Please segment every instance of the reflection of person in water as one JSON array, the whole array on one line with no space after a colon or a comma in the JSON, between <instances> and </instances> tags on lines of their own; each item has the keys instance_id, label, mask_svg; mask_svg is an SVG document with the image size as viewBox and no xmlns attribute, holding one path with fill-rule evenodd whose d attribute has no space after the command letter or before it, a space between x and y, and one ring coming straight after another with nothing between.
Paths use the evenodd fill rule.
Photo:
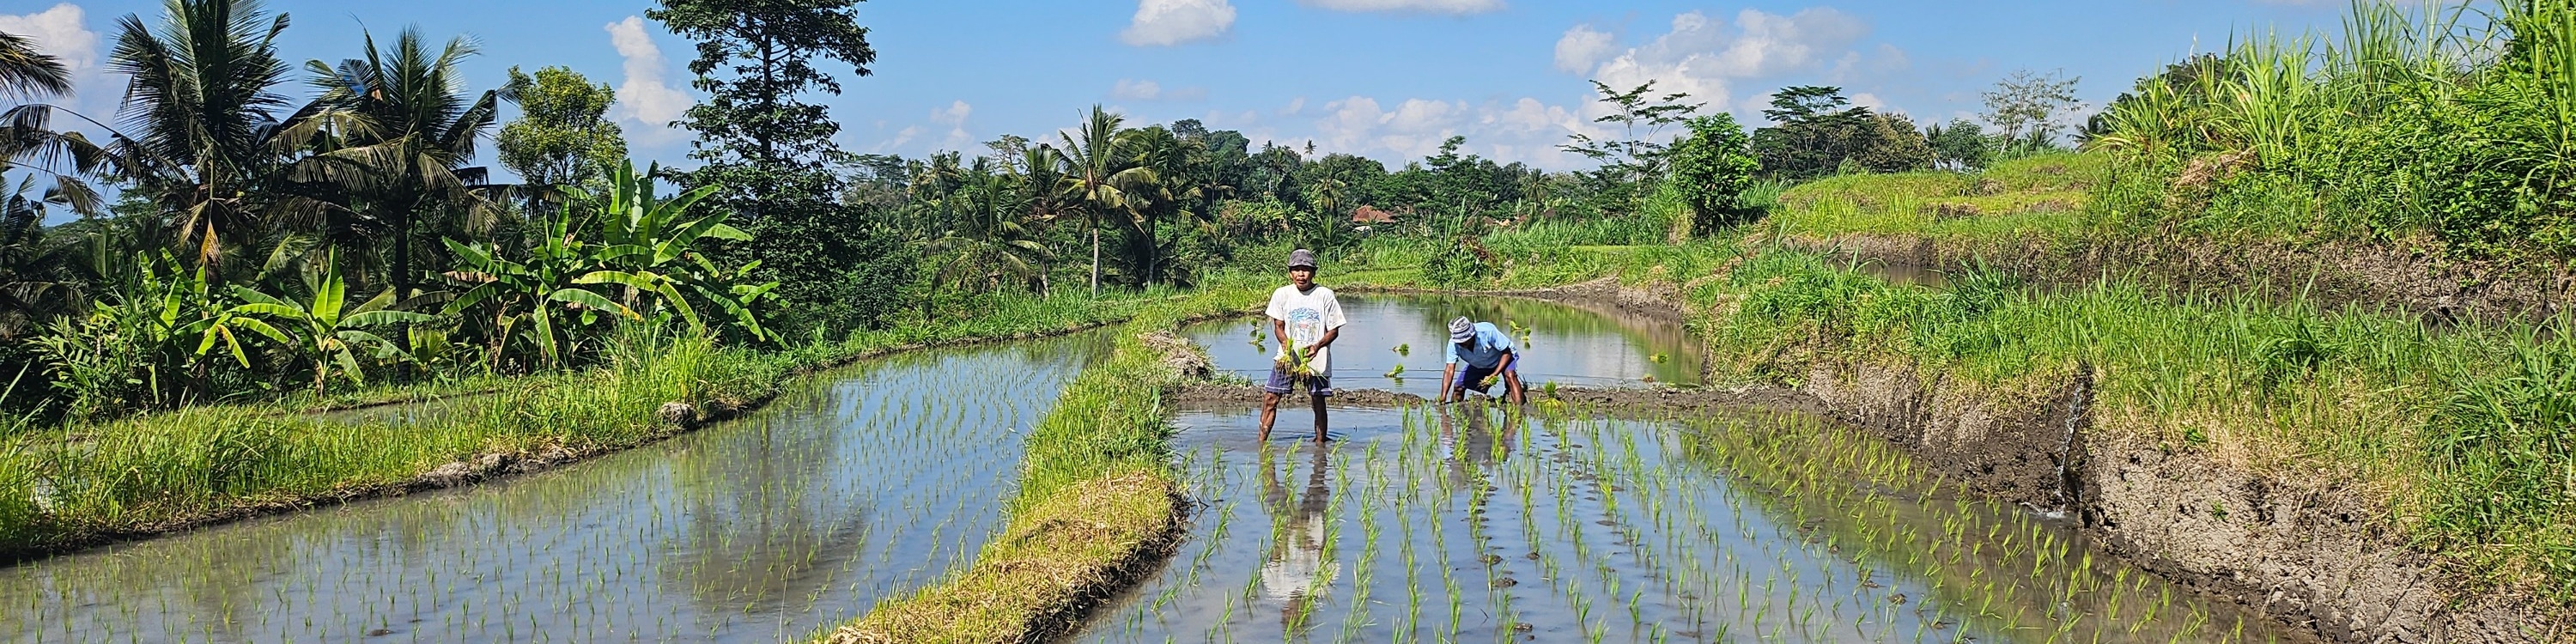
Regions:
<instances>
[{"instance_id":1,"label":"reflection of person in water","mask_svg":"<svg viewBox=\"0 0 2576 644\"><path fill-rule=\"evenodd\" d=\"M1292 497L1272 461L1273 450L1262 450L1263 500L1273 522L1276 538L1267 561L1261 569L1261 582L1268 597L1283 604L1283 626L1293 625L1306 604L1325 591L1336 577L1339 566L1325 557L1324 546L1330 491L1327 484L1330 450L1322 445L1315 445L1312 468L1303 494Z\"/></svg>"},{"instance_id":2,"label":"reflection of person in water","mask_svg":"<svg viewBox=\"0 0 2576 644\"><path fill-rule=\"evenodd\" d=\"M1486 411L1463 411L1443 406L1438 408L1441 437L1452 448L1451 475L1453 483L1465 485L1472 471L1480 471L1508 458L1516 432L1524 418L1517 413L1507 414L1499 435L1490 427L1492 420Z\"/></svg>"}]
</instances>

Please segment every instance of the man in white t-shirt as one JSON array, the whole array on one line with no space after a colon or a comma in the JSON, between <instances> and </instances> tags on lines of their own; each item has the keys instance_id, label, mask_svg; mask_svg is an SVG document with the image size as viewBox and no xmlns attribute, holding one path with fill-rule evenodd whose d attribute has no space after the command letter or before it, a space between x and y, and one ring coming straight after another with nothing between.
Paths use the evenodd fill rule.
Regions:
<instances>
[{"instance_id":1,"label":"man in white t-shirt","mask_svg":"<svg viewBox=\"0 0 2576 644\"><path fill-rule=\"evenodd\" d=\"M1260 439L1267 441L1281 400L1302 384L1308 389L1314 413L1316 441L1328 441L1325 405L1330 389L1329 348L1347 320L1332 290L1315 284L1316 264L1313 252L1301 248L1292 253L1289 264L1290 284L1273 292L1266 311L1281 346L1265 389L1266 394L1260 419Z\"/></svg>"}]
</instances>

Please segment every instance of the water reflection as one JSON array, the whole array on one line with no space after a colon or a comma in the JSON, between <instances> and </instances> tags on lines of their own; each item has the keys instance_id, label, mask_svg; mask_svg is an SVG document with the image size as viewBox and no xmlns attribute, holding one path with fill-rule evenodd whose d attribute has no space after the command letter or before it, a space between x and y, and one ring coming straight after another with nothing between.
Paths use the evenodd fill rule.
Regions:
<instances>
[{"instance_id":1,"label":"water reflection","mask_svg":"<svg viewBox=\"0 0 2576 644\"><path fill-rule=\"evenodd\" d=\"M936 578L967 559L997 527L1022 454L1020 439L1055 402L1054 392L1106 349L1105 336L1094 334L1011 346L918 354L875 361L793 389L759 414L639 449L550 472L473 488L333 507L0 568L0 642L575 641L773 642L795 640ZM1020 395L987 396L988 382L1012 381Z\"/></svg>"},{"instance_id":2,"label":"water reflection","mask_svg":"<svg viewBox=\"0 0 2576 644\"><path fill-rule=\"evenodd\" d=\"M1272 519L1273 546L1259 574L1262 586L1269 600L1281 603L1282 630L1293 631L1314 602L1320 600L1338 577L1339 565L1329 559L1326 549L1331 491L1328 482L1333 450L1328 446L1314 446L1311 451L1311 462L1302 492L1292 494L1276 461L1277 449L1261 450L1262 499ZM1293 463L1287 467L1292 477L1295 467Z\"/></svg>"},{"instance_id":3,"label":"water reflection","mask_svg":"<svg viewBox=\"0 0 2576 644\"><path fill-rule=\"evenodd\" d=\"M1527 417L1516 410L1503 410L1500 431L1495 430L1494 414L1490 411L1465 405L1442 405L1435 407L1441 442L1450 454L1450 481L1453 486L1481 485L1488 469L1508 459L1516 436L1527 424Z\"/></svg>"}]
</instances>

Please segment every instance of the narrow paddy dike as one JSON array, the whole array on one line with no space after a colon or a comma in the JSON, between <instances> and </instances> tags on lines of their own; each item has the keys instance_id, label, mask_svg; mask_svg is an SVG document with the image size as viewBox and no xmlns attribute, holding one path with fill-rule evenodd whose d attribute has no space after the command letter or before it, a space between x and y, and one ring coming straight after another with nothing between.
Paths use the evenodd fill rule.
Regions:
<instances>
[{"instance_id":1,"label":"narrow paddy dike","mask_svg":"<svg viewBox=\"0 0 2576 644\"><path fill-rule=\"evenodd\" d=\"M2543 273L2507 265L2454 261L2418 252L2402 252L2378 245L2337 242L2310 245L2217 239L2172 235L2147 238L1983 241L1862 233L1826 235L1796 234L1780 239L1782 245L1882 266L1876 270L1916 273L1965 270L1981 265L2046 285L2084 285L2111 275L2135 274L2173 292L2254 292L2270 302L2305 301L2325 309L2406 310L2437 326L2461 322L2543 322L2576 306L2576 268Z\"/></svg>"}]
</instances>

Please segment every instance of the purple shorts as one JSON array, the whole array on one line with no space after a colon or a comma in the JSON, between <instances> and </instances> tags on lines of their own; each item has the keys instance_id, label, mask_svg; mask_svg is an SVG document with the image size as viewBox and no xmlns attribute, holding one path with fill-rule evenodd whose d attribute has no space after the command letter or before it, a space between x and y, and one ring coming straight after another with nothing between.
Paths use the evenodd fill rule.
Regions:
<instances>
[{"instance_id":1,"label":"purple shorts","mask_svg":"<svg viewBox=\"0 0 2576 644\"><path fill-rule=\"evenodd\" d=\"M1471 365L1465 365L1457 371L1457 379L1452 385L1452 389L1462 391L1472 391L1490 395L1492 387L1478 385L1486 378L1496 374L1497 369L1493 367L1479 367ZM1515 359L1501 370L1515 377L1518 375L1519 360ZM1496 384L1500 384L1499 378Z\"/></svg>"},{"instance_id":2,"label":"purple shorts","mask_svg":"<svg viewBox=\"0 0 2576 644\"><path fill-rule=\"evenodd\" d=\"M1275 365L1263 390L1271 394L1288 395L1294 391L1296 379L1286 368ZM1305 378L1313 396L1328 397L1332 395L1329 375L1318 375Z\"/></svg>"}]
</instances>

